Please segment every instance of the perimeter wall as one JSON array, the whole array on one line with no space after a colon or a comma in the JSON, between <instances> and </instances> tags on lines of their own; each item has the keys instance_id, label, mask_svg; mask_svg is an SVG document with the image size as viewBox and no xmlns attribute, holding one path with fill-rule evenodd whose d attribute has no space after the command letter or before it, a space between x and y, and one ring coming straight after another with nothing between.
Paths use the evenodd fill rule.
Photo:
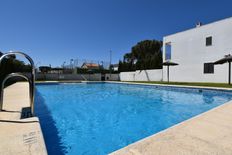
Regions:
<instances>
[{"instance_id":1,"label":"perimeter wall","mask_svg":"<svg viewBox=\"0 0 232 155\"><path fill-rule=\"evenodd\" d=\"M36 80L54 81L65 80L65 81L67 80L84 81L101 81L102 79L102 74L98 73L94 74L63 74L51 73L47 74L37 73L36 76ZM119 74L113 73L111 74L105 74L105 80L108 81L119 81Z\"/></svg>"},{"instance_id":2,"label":"perimeter wall","mask_svg":"<svg viewBox=\"0 0 232 155\"><path fill-rule=\"evenodd\" d=\"M36 74L36 80L59 80L57 81L62 80L70 80L85 81L85 80L92 81L101 81L101 74L54 74L56 73L52 74L51 73L49 74Z\"/></svg>"},{"instance_id":3,"label":"perimeter wall","mask_svg":"<svg viewBox=\"0 0 232 155\"><path fill-rule=\"evenodd\" d=\"M162 81L162 76L163 72L162 69L154 69L152 70L138 70L131 72L122 72L119 74L120 78L120 81Z\"/></svg>"}]
</instances>

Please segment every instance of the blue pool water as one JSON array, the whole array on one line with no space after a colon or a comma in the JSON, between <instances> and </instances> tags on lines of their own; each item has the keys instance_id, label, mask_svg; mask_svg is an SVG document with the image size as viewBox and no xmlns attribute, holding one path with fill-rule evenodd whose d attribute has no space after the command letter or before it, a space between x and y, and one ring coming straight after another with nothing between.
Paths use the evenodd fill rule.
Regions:
<instances>
[{"instance_id":1,"label":"blue pool water","mask_svg":"<svg viewBox=\"0 0 232 155\"><path fill-rule=\"evenodd\" d=\"M41 85L36 85L36 115L40 118L42 130L44 135L46 145L49 154L88 155L106 154L114 151L134 142L165 129L226 102L232 99L232 95L230 92L206 90L200 91L197 89L187 89L171 87L164 87L120 84L99 83L101 84L63 84Z\"/></svg>"}]
</instances>

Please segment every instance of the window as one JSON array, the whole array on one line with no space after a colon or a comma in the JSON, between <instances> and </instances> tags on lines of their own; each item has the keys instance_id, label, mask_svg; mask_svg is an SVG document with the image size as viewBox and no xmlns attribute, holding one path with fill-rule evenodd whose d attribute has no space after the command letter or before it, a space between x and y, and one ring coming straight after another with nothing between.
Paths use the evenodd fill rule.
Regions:
<instances>
[{"instance_id":1,"label":"window","mask_svg":"<svg viewBox=\"0 0 232 155\"><path fill-rule=\"evenodd\" d=\"M170 60L171 58L171 43L166 43L165 46L165 60Z\"/></svg>"},{"instance_id":2,"label":"window","mask_svg":"<svg viewBox=\"0 0 232 155\"><path fill-rule=\"evenodd\" d=\"M213 74L214 72L214 64L212 63L204 63L204 74Z\"/></svg>"},{"instance_id":3,"label":"window","mask_svg":"<svg viewBox=\"0 0 232 155\"><path fill-rule=\"evenodd\" d=\"M212 36L208 37L206 39L206 46L211 46L212 44Z\"/></svg>"}]
</instances>

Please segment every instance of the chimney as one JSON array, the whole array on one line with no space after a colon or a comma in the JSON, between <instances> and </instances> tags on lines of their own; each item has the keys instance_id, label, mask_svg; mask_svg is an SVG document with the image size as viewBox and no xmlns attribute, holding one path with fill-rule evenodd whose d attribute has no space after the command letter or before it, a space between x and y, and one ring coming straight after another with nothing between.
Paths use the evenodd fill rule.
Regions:
<instances>
[{"instance_id":1,"label":"chimney","mask_svg":"<svg viewBox=\"0 0 232 155\"><path fill-rule=\"evenodd\" d=\"M196 24L196 28L200 27L201 25L202 27L202 23L201 22L197 22Z\"/></svg>"}]
</instances>

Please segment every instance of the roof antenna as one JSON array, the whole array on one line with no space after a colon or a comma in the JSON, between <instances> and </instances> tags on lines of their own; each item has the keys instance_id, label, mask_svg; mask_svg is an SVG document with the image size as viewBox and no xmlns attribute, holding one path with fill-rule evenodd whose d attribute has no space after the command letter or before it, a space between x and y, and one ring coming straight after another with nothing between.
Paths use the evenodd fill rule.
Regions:
<instances>
[{"instance_id":1,"label":"roof antenna","mask_svg":"<svg viewBox=\"0 0 232 155\"><path fill-rule=\"evenodd\" d=\"M196 23L196 26L197 28L202 26L203 25L202 22L201 23L200 21Z\"/></svg>"}]
</instances>

